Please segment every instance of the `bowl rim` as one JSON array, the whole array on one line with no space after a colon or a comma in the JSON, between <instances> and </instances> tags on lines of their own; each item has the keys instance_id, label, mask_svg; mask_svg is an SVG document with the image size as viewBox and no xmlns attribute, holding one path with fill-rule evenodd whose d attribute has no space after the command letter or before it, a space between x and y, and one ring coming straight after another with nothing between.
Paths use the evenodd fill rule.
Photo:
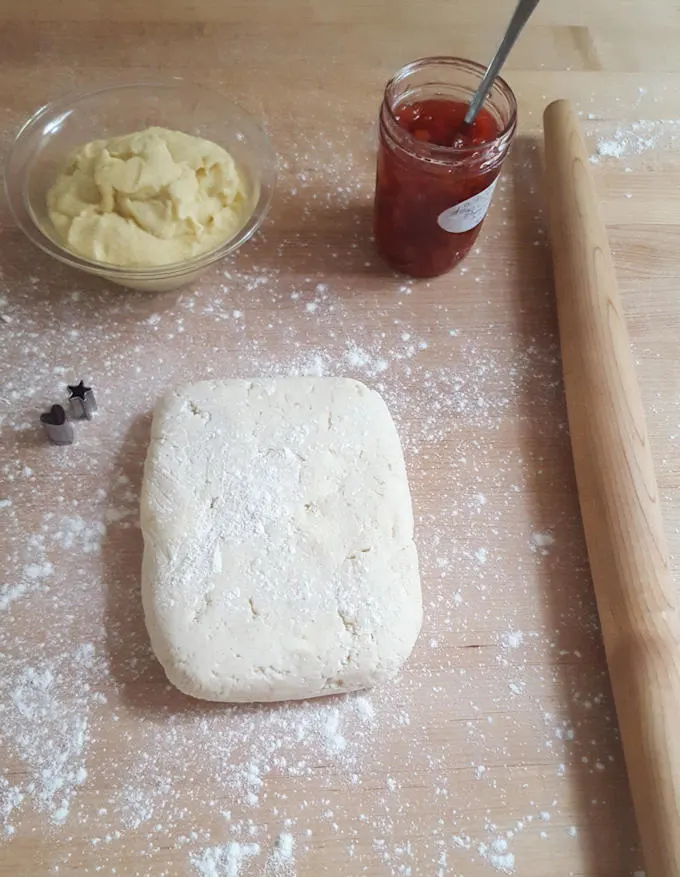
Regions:
<instances>
[{"instance_id":1,"label":"bowl rim","mask_svg":"<svg viewBox=\"0 0 680 877\"><path fill-rule=\"evenodd\" d=\"M265 127L258 119L217 90L178 76L148 76L143 79L124 81L99 87L70 92L40 106L21 124L8 151L4 167L3 182L5 196L15 223L33 244L52 257L69 266L112 279L124 279L146 281L170 279L201 270L237 249L252 237L266 218L273 198L277 175L276 155ZM80 256L62 245L46 234L37 222L25 199L25 160L19 155L27 137L48 115L56 116L83 100L104 93L149 88L191 88L216 97L234 112L258 130L265 148L265 160L270 176L266 186L261 186L252 213L236 233L213 249L182 261L147 267L122 266ZM10 185L11 178L20 180L19 186Z\"/></svg>"}]
</instances>

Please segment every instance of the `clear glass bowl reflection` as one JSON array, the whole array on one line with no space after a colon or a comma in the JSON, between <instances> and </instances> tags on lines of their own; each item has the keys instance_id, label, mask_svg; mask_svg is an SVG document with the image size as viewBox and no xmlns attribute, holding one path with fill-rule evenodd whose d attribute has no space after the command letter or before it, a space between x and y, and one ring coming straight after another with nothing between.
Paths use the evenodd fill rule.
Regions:
<instances>
[{"instance_id":1,"label":"clear glass bowl reflection","mask_svg":"<svg viewBox=\"0 0 680 877\"><path fill-rule=\"evenodd\" d=\"M17 224L31 241L51 256L70 266L127 287L152 291L169 290L192 282L211 264L233 252L252 236L264 220L272 199L276 175L275 157L266 133L255 120L217 92L176 78L116 85L89 92L67 95L40 108L20 129L9 154L5 170L5 188L9 205ZM61 245L47 213L46 194L65 158L78 146L92 140L116 136L151 127L161 126L182 131L214 141L228 150L245 173L254 193L252 212L237 233L213 250L183 262L145 268L119 267L82 258Z\"/></svg>"}]
</instances>

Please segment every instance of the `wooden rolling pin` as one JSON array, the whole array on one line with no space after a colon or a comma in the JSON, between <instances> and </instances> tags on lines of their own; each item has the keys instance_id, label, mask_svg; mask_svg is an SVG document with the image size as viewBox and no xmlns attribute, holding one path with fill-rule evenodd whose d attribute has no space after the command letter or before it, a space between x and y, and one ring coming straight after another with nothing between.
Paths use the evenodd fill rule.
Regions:
<instances>
[{"instance_id":1,"label":"wooden rolling pin","mask_svg":"<svg viewBox=\"0 0 680 877\"><path fill-rule=\"evenodd\" d=\"M606 232L589 169L588 156L575 113L568 101L550 103L544 114L546 164L552 248L566 398L578 492L596 598L629 779L642 843L647 877L680 877L680 623L670 576L659 498L640 394Z\"/></svg>"}]
</instances>

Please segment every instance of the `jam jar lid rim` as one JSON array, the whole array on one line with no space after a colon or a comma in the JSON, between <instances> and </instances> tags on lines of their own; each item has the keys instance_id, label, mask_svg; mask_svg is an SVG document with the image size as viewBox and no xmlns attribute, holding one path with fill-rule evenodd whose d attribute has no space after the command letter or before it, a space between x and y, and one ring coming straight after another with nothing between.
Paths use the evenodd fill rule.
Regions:
<instances>
[{"instance_id":1,"label":"jam jar lid rim","mask_svg":"<svg viewBox=\"0 0 680 877\"><path fill-rule=\"evenodd\" d=\"M384 89L383 102L384 107L387 111L389 118L395 125L399 125L388 97L389 89L405 76L417 69L430 65L439 64L465 67L483 76L487 67L475 61L457 56L443 56L429 56L416 59L400 67L387 82ZM458 155L462 156L475 152L486 146L491 146L503 140L511 135L517 126L517 100L509 84L500 76L496 76L492 88L498 85L509 103L510 113L508 121L503 128L493 139L481 144L460 147L429 143L428 147L436 154L453 156ZM399 126L407 141L420 142L409 132Z\"/></svg>"}]
</instances>

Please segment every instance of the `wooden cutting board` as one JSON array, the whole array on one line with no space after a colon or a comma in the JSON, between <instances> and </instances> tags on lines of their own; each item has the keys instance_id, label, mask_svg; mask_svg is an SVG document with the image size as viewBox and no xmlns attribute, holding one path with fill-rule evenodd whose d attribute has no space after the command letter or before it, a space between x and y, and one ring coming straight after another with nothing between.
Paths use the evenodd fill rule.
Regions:
<instances>
[{"instance_id":1,"label":"wooden cutting board","mask_svg":"<svg viewBox=\"0 0 680 877\"><path fill-rule=\"evenodd\" d=\"M121 2L112 4L26 2L0 5L1 148L6 149L21 119L52 97L124 74L175 73L221 88L265 120L280 157L280 183L271 216L258 238L188 291L156 297L117 290L55 266L23 240L0 205L1 450L0 455L0 759L1 875L97 874L137 875L343 875L623 877L642 869L588 570L567 436L541 175L541 112L550 98L569 97L580 111L611 242L647 411L674 573L680 521L679 237L680 19L671 2L542 4L512 56L506 74L520 101L520 131L477 247L459 271L430 282L412 282L385 271L369 242L376 117L383 83L400 64L420 55L442 53L489 58L511 3L328 3ZM136 522L141 471L152 403L166 387L199 378L281 373L347 374L382 390L403 436L416 513L426 617L420 641L400 680L366 695L307 705L232 709L193 702L169 688L148 647L138 596L141 541ZM35 420L80 377L93 383L101 411L70 448L46 448Z\"/></svg>"}]
</instances>

